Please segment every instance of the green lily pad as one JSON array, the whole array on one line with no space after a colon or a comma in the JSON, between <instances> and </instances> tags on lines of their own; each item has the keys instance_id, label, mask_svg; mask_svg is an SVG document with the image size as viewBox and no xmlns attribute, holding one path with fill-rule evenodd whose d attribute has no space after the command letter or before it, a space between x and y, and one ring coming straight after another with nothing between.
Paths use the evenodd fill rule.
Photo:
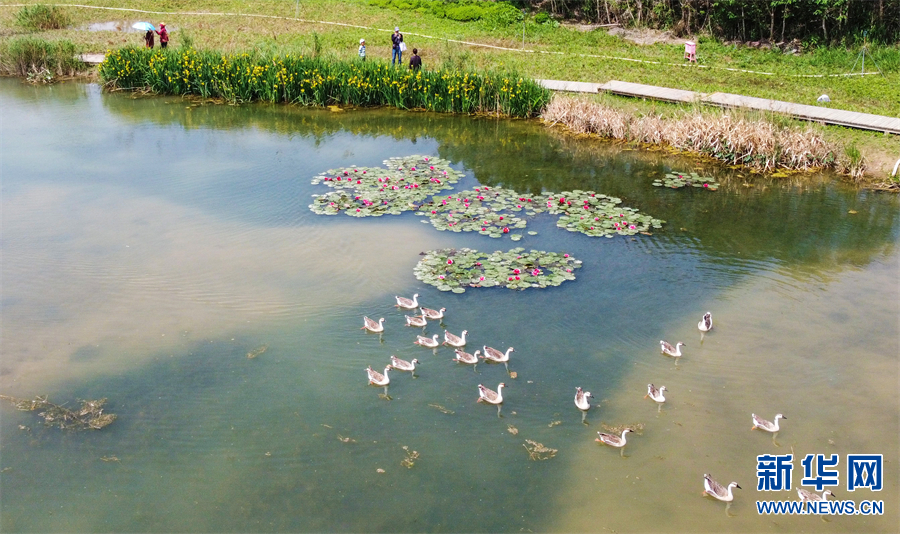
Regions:
<instances>
[{"instance_id":1,"label":"green lily pad","mask_svg":"<svg viewBox=\"0 0 900 534\"><path fill-rule=\"evenodd\" d=\"M490 254L467 248L459 249L443 249L428 251L415 267L414 272L416 278L443 291L464 292L467 287L495 287L499 286L515 289L540 288L560 285L562 282L575 279L574 270L581 267L581 262L567 254L532 250L526 253L524 248L515 248L506 252L496 251Z\"/></svg>"},{"instance_id":2,"label":"green lily pad","mask_svg":"<svg viewBox=\"0 0 900 534\"><path fill-rule=\"evenodd\" d=\"M335 190L321 195L315 195L310 209L317 214L334 215L342 212L350 216L361 217L400 214L407 211L420 211L420 205L428 198L444 190L450 189L463 175L452 169L446 160L424 156L409 156L401 158L392 158L384 162L386 168L359 167L355 166L329 170L313 179L312 185L325 185Z\"/></svg>"},{"instance_id":3,"label":"green lily pad","mask_svg":"<svg viewBox=\"0 0 900 534\"><path fill-rule=\"evenodd\" d=\"M665 175L664 179L657 179L653 181L652 185L659 187L666 187L676 189L688 186L707 189L713 191L717 190L720 184L711 178L699 176L696 172L687 173L672 172Z\"/></svg>"}]
</instances>

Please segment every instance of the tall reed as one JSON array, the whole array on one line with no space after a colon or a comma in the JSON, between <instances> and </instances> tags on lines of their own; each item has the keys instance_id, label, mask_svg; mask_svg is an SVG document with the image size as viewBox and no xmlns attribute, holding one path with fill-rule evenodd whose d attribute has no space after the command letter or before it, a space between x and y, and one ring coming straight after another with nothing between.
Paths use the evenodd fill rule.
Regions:
<instances>
[{"instance_id":1,"label":"tall reed","mask_svg":"<svg viewBox=\"0 0 900 534\"><path fill-rule=\"evenodd\" d=\"M379 61L342 60L298 55L228 54L196 49L156 50L129 47L109 52L100 68L101 79L111 87L122 89L144 89L163 94L195 95L210 98L221 98L231 102L265 101L311 105L393 106L399 108L458 113L486 113L516 117L536 117L550 100L550 92L531 80L512 73L478 73L455 70L422 70L415 72Z\"/></svg>"},{"instance_id":2,"label":"tall reed","mask_svg":"<svg viewBox=\"0 0 900 534\"><path fill-rule=\"evenodd\" d=\"M836 162L835 150L811 128L801 129L780 126L763 117L746 118L727 113L691 111L678 118L664 118L657 115L635 116L586 99L556 96L541 115L546 122L562 124L573 132L594 134L604 137L644 143L663 144L708 155L730 164L739 164L762 170L786 169L799 170L834 166Z\"/></svg>"},{"instance_id":3,"label":"tall reed","mask_svg":"<svg viewBox=\"0 0 900 534\"><path fill-rule=\"evenodd\" d=\"M10 76L16 76L29 78L39 73L54 76L72 76L85 66L80 60L76 59L76 46L69 40L51 41L30 37L21 37L0 42L0 74Z\"/></svg>"}]
</instances>

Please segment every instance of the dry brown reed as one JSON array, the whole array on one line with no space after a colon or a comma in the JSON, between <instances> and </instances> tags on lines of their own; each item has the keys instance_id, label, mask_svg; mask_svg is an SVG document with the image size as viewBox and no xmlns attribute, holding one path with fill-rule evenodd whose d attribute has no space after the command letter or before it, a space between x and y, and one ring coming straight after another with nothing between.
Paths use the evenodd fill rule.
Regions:
<instances>
[{"instance_id":1,"label":"dry brown reed","mask_svg":"<svg viewBox=\"0 0 900 534\"><path fill-rule=\"evenodd\" d=\"M695 110L685 111L680 117L668 118L657 115L638 116L586 99L556 95L543 112L542 119L551 124L561 124L575 133L590 134L613 139L660 145L665 145L710 156L727 163L745 165L758 170L771 171L778 169L802 170L836 167L835 149L810 127L803 129L779 125L764 116L754 117L722 111L714 112Z\"/></svg>"}]
</instances>

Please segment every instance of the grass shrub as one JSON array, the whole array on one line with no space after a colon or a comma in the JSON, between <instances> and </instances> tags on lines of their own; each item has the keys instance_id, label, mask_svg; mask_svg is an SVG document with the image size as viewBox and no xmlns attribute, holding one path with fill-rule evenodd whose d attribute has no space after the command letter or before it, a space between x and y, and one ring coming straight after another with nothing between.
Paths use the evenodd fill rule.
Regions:
<instances>
[{"instance_id":1,"label":"grass shrub","mask_svg":"<svg viewBox=\"0 0 900 534\"><path fill-rule=\"evenodd\" d=\"M778 169L802 170L835 167L836 161L833 147L810 128L802 129L792 128L758 116L745 118L742 114L707 112L694 110L677 117L665 118L656 114L635 115L584 99L560 96L556 96L541 116L546 121L560 124L577 133L595 134L604 137L659 145L663 144L707 155L730 164L740 164L767 171Z\"/></svg>"},{"instance_id":2,"label":"grass shrub","mask_svg":"<svg viewBox=\"0 0 900 534\"><path fill-rule=\"evenodd\" d=\"M195 95L207 98L221 98L231 102L259 101L311 105L393 106L399 108L458 113L486 113L517 117L536 117L550 100L550 92L529 79L510 73L477 73L458 70L423 70L416 72L403 68L395 68L382 61L338 60L331 58L284 55L249 54L227 55L212 51L190 49L166 50L131 47L109 52L100 68L101 79L112 87L124 89L145 89L164 94Z\"/></svg>"},{"instance_id":3,"label":"grass shrub","mask_svg":"<svg viewBox=\"0 0 900 534\"><path fill-rule=\"evenodd\" d=\"M80 60L76 59L76 45L69 41L51 41L30 37L21 37L0 42L0 72L4 75L32 78L39 73L45 82L48 76L74 76L83 66Z\"/></svg>"},{"instance_id":4,"label":"grass shrub","mask_svg":"<svg viewBox=\"0 0 900 534\"><path fill-rule=\"evenodd\" d=\"M23 28L34 31L41 30L49 30L62 29L66 27L70 24L70 17L63 9L54 5L37 4L23 7L16 13L16 23Z\"/></svg>"}]
</instances>

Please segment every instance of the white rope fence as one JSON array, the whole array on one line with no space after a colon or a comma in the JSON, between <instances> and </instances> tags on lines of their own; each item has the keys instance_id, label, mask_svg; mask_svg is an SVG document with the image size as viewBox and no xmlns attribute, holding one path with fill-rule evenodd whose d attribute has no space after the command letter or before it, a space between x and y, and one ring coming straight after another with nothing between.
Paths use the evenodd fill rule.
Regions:
<instances>
[{"instance_id":1,"label":"white rope fence","mask_svg":"<svg viewBox=\"0 0 900 534\"><path fill-rule=\"evenodd\" d=\"M439 37L409 32L403 32L408 35L429 39L491 49L530 54L543 54L585 58L593 58L676 67L709 69L772 76L808 78L845 77L870 75L879 73L875 72L846 73L842 74L784 74L706 65L695 65L679 63L671 63L614 56L591 54L568 54L563 52L504 47L469 41ZM201 16L242 17L283 20L303 23L328 25L382 32L392 33L392 30L338 22L312 20L274 15L220 12L184 12L156 11L127 8L122 8L59 3L51 5L63 7L117 11L166 16L176 15L181 16ZM2 4L0 7L25 7L27 4Z\"/></svg>"}]
</instances>

